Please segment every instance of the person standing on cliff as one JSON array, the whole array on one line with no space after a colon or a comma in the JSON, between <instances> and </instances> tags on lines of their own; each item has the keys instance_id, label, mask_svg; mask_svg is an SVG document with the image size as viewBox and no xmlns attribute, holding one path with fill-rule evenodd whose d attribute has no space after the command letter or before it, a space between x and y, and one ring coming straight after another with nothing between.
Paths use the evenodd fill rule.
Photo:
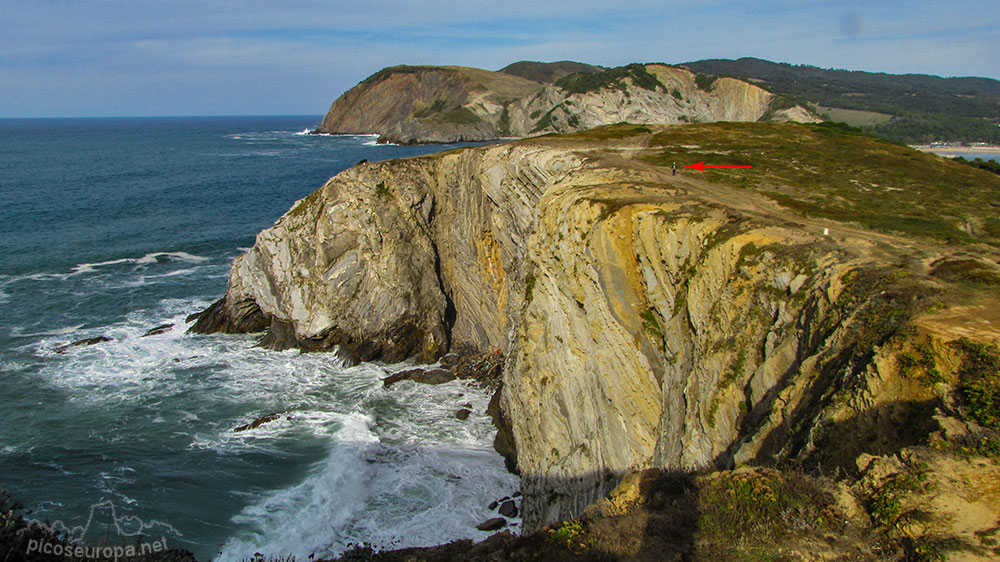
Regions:
<instances>
[{"instance_id":1,"label":"person standing on cliff","mask_svg":"<svg viewBox=\"0 0 1000 562\"><path fill-rule=\"evenodd\" d=\"M676 175L677 170L676 161L672 162L672 175Z\"/></svg>"}]
</instances>

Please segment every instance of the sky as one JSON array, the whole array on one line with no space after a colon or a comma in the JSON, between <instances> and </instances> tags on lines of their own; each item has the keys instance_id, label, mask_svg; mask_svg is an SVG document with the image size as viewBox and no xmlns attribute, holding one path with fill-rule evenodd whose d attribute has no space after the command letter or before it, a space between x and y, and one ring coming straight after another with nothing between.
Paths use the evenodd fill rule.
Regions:
<instances>
[{"instance_id":1,"label":"sky","mask_svg":"<svg viewBox=\"0 0 1000 562\"><path fill-rule=\"evenodd\" d=\"M572 60L607 66L639 62L679 63L709 58L756 57L781 62L868 71L1000 78L1000 3L996 0L841 0L729 0L644 1L542 0L529 3L470 0L459 2L408 0L0 0L0 117L35 117L323 114L337 96L380 68L400 64L455 64L496 70L518 60Z\"/></svg>"}]
</instances>

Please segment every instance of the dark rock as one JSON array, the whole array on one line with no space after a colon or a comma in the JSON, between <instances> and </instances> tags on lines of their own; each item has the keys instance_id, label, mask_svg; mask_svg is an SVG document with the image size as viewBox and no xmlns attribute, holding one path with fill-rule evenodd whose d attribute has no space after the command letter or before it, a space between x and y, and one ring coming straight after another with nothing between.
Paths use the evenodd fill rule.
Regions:
<instances>
[{"instance_id":1,"label":"dark rock","mask_svg":"<svg viewBox=\"0 0 1000 562\"><path fill-rule=\"evenodd\" d=\"M415 374L410 378L415 382L436 385L455 380L455 375L449 370L438 368L433 369L424 370L417 374Z\"/></svg>"},{"instance_id":2,"label":"dark rock","mask_svg":"<svg viewBox=\"0 0 1000 562\"><path fill-rule=\"evenodd\" d=\"M460 357L457 353L450 352L441 357L440 361L440 365L444 368L451 368L458 364Z\"/></svg>"},{"instance_id":3,"label":"dark rock","mask_svg":"<svg viewBox=\"0 0 1000 562\"><path fill-rule=\"evenodd\" d=\"M521 497L522 495L523 494L519 491L517 491L511 496L514 498Z\"/></svg>"},{"instance_id":4,"label":"dark rock","mask_svg":"<svg viewBox=\"0 0 1000 562\"><path fill-rule=\"evenodd\" d=\"M409 380L412 370L402 371L390 375L382 379L383 384L384 388L390 388L394 384L401 381L405 380Z\"/></svg>"},{"instance_id":5,"label":"dark rock","mask_svg":"<svg viewBox=\"0 0 1000 562\"><path fill-rule=\"evenodd\" d=\"M368 160L366 159L362 159L356 163L356 166L361 165L368 163Z\"/></svg>"},{"instance_id":6,"label":"dark rock","mask_svg":"<svg viewBox=\"0 0 1000 562\"><path fill-rule=\"evenodd\" d=\"M504 457L506 469L513 474L519 474L517 467L517 455L516 444L513 434L512 426L500 404L500 398L502 387L502 382L495 391L486 410L486 414L491 416L493 424L497 429L497 433L494 439L494 449Z\"/></svg>"},{"instance_id":7,"label":"dark rock","mask_svg":"<svg viewBox=\"0 0 1000 562\"><path fill-rule=\"evenodd\" d=\"M513 500L507 500L500 504L499 511L500 515L511 518L518 516L518 509Z\"/></svg>"},{"instance_id":8,"label":"dark rock","mask_svg":"<svg viewBox=\"0 0 1000 562\"><path fill-rule=\"evenodd\" d=\"M164 333L168 331L175 326L173 323L168 323L153 328L147 331L142 337L146 337L160 334Z\"/></svg>"},{"instance_id":9,"label":"dark rock","mask_svg":"<svg viewBox=\"0 0 1000 562\"><path fill-rule=\"evenodd\" d=\"M277 420L281 417L281 413L272 413L260 417L247 424L234 428L233 432L240 432L256 428L266 423Z\"/></svg>"},{"instance_id":10,"label":"dark rock","mask_svg":"<svg viewBox=\"0 0 1000 562\"><path fill-rule=\"evenodd\" d=\"M399 372L382 379L385 388L389 388L394 384L403 380L409 380L419 383L436 385L451 381L456 378L450 371L438 368L430 369L422 369L418 368Z\"/></svg>"},{"instance_id":11,"label":"dark rock","mask_svg":"<svg viewBox=\"0 0 1000 562\"><path fill-rule=\"evenodd\" d=\"M460 420L466 420L471 412L469 409L463 408L455 412L455 417Z\"/></svg>"},{"instance_id":12,"label":"dark rock","mask_svg":"<svg viewBox=\"0 0 1000 562\"><path fill-rule=\"evenodd\" d=\"M60 354L65 353L68 349L72 347L89 346L104 342L113 341L112 338L105 336L99 336L91 338L83 339L75 341L69 344L62 345L55 348L55 352Z\"/></svg>"},{"instance_id":13,"label":"dark rock","mask_svg":"<svg viewBox=\"0 0 1000 562\"><path fill-rule=\"evenodd\" d=\"M473 407L472 404L467 402L468 403L463 404L463 408L471 409Z\"/></svg>"},{"instance_id":14,"label":"dark rock","mask_svg":"<svg viewBox=\"0 0 1000 562\"><path fill-rule=\"evenodd\" d=\"M495 500L489 504L488 507L489 510L494 511L498 507L499 503L499 502Z\"/></svg>"},{"instance_id":15,"label":"dark rock","mask_svg":"<svg viewBox=\"0 0 1000 562\"><path fill-rule=\"evenodd\" d=\"M487 520L477 525L477 529L484 531L491 531L500 529L506 526L507 522L505 518L501 517L496 517Z\"/></svg>"},{"instance_id":16,"label":"dark rock","mask_svg":"<svg viewBox=\"0 0 1000 562\"><path fill-rule=\"evenodd\" d=\"M187 321L194 320L194 325L189 328L188 332L201 334L224 333L247 333L260 332L267 328L270 322L268 316L264 314L254 300L247 299L237 302L230 302L224 297L214 303L204 311L189 316Z\"/></svg>"},{"instance_id":17,"label":"dark rock","mask_svg":"<svg viewBox=\"0 0 1000 562\"><path fill-rule=\"evenodd\" d=\"M457 345L457 350L445 356L451 355L457 358L442 359L440 364L449 366L457 378L476 380L482 387L493 390L499 386L505 357L499 350L481 352L467 345Z\"/></svg>"}]
</instances>

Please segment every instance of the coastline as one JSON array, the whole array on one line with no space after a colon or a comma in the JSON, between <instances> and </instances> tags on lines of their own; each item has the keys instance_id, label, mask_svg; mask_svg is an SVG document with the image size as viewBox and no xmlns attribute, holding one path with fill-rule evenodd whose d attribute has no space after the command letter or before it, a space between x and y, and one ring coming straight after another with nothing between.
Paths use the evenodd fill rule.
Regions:
<instances>
[{"instance_id":1,"label":"coastline","mask_svg":"<svg viewBox=\"0 0 1000 562\"><path fill-rule=\"evenodd\" d=\"M1000 146L967 146L961 147L957 146L939 147L932 147L929 145L910 145L910 147L923 152L930 152L944 156L949 155L955 155L972 153L989 154L1000 154Z\"/></svg>"}]
</instances>

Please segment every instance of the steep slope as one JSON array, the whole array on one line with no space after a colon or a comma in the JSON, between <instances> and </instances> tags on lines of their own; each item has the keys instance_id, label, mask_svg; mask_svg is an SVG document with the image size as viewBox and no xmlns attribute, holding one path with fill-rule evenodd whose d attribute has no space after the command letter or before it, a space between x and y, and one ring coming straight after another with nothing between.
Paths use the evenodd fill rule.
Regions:
<instances>
[{"instance_id":1,"label":"steep slope","mask_svg":"<svg viewBox=\"0 0 1000 562\"><path fill-rule=\"evenodd\" d=\"M683 67L705 75L729 76L750 80L773 92L816 105L821 113L856 126L865 126L881 136L904 142L919 143L943 139L1000 142L1000 130L995 125L1000 119L1000 81L988 78L968 77L943 78L936 76L912 74L901 75L819 68L807 65L793 65L752 58L742 58L735 60L715 59L684 63Z\"/></svg>"},{"instance_id":2,"label":"steep slope","mask_svg":"<svg viewBox=\"0 0 1000 562\"><path fill-rule=\"evenodd\" d=\"M502 137L576 131L617 122L660 123L773 120L811 122L817 120L800 106L774 105L779 100L761 88L733 78L699 83L692 72L664 65L635 65L604 70L588 69L572 74L563 73L577 68L560 63L518 63L499 73L464 67L392 67L376 73L337 99L316 131L322 133L379 133L381 142L412 143L492 140ZM554 81L547 84L522 77L518 73L533 77L551 75Z\"/></svg>"},{"instance_id":3,"label":"steep slope","mask_svg":"<svg viewBox=\"0 0 1000 562\"><path fill-rule=\"evenodd\" d=\"M398 66L381 70L360 83L337 99L316 131L322 133L378 133L383 141L403 144L497 139L497 124L505 104L536 92L542 88L541 84L517 76L464 67Z\"/></svg>"},{"instance_id":4,"label":"steep slope","mask_svg":"<svg viewBox=\"0 0 1000 562\"><path fill-rule=\"evenodd\" d=\"M926 439L943 391L920 377L902 376L899 367L924 332L943 343L961 319L998 306L1000 235L991 206L1000 200L1000 177L834 127L791 124L710 124L667 128L620 126L350 168L301 201L259 237L250 252L234 260L227 295L199 317L193 332L266 330L264 345L338 350L359 359L434 359L457 342L506 353L500 404L516 444L526 529L577 515L627 474L650 466L678 470L787 462L851 470L860 453L884 454ZM891 213L955 189L965 190L936 224L922 223L920 214L880 223L857 211L872 200ZM760 161L764 169L669 174L672 158ZM877 158L905 166L889 173L907 189L884 184L880 170L851 164ZM975 339L1000 342L997 326L979 323ZM852 174L841 187L837 171L847 165ZM792 144L798 158L786 158L782 151Z\"/></svg>"},{"instance_id":5,"label":"steep slope","mask_svg":"<svg viewBox=\"0 0 1000 562\"><path fill-rule=\"evenodd\" d=\"M599 72L606 69L602 67L571 61L563 61L548 63L529 61L518 61L503 68L498 72L519 76L526 79L544 83L551 83L571 74Z\"/></svg>"}]
</instances>

